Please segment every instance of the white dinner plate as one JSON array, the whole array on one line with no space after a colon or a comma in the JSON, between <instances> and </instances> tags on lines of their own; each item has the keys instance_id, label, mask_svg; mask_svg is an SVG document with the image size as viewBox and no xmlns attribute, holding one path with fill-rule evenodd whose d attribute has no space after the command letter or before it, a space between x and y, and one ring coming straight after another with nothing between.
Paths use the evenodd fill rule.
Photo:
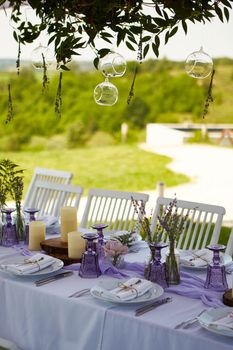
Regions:
<instances>
[{"instance_id":1,"label":"white dinner plate","mask_svg":"<svg viewBox=\"0 0 233 350\"><path fill-rule=\"evenodd\" d=\"M9 274L21 277L26 277L41 276L54 273L55 272L61 269L64 265L63 261L59 259L55 258L53 258L54 260L54 262L49 266L44 269L41 270L33 273L28 273L20 274L5 270L0 267L0 271ZM5 258L1 258L0 263L3 264L12 264L23 263L26 257L25 256L9 257L6 256Z\"/></svg>"},{"instance_id":2,"label":"white dinner plate","mask_svg":"<svg viewBox=\"0 0 233 350\"><path fill-rule=\"evenodd\" d=\"M221 307L215 309L213 308L209 309L204 312L197 318L201 326L209 331L214 333L223 335L233 337L233 329L221 328L215 325L212 325L212 322L216 321L226 316L230 313L232 312L232 308L228 307Z\"/></svg>"},{"instance_id":3,"label":"white dinner plate","mask_svg":"<svg viewBox=\"0 0 233 350\"><path fill-rule=\"evenodd\" d=\"M189 266L181 262L180 261L180 265L184 268L186 268L192 270L205 270L207 268L208 264L201 266ZM226 254L221 254L221 262L225 265L229 264L232 260L232 257L230 255ZM192 251L184 251L180 250L180 256L181 258L188 255L192 254Z\"/></svg>"},{"instance_id":4,"label":"white dinner plate","mask_svg":"<svg viewBox=\"0 0 233 350\"><path fill-rule=\"evenodd\" d=\"M159 285L154 283L153 284L150 290L141 296L134 299L128 300L127 301L121 300L114 300L100 294L94 290L92 288L90 291L91 295L95 298L99 299L103 301L120 304L126 304L128 305L148 302L156 299L160 297L164 292L163 288ZM111 290L119 286L119 280L114 279L114 280L99 281L98 286L107 290ZM123 279L120 283L124 283Z\"/></svg>"}]
</instances>

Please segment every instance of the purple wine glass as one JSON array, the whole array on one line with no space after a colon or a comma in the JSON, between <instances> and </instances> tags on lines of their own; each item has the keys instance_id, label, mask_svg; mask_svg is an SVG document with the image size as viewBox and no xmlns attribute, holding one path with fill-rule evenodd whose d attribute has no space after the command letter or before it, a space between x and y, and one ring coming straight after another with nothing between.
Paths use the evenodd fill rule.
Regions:
<instances>
[{"instance_id":1,"label":"purple wine glass","mask_svg":"<svg viewBox=\"0 0 233 350\"><path fill-rule=\"evenodd\" d=\"M167 243L157 242L154 243L150 243L149 247L150 247L152 258L149 264L148 271L148 279L152 282L158 283L160 285L164 288L168 287L166 272L166 262L162 263L161 260L161 250L169 245Z\"/></svg>"},{"instance_id":2,"label":"purple wine glass","mask_svg":"<svg viewBox=\"0 0 233 350\"><path fill-rule=\"evenodd\" d=\"M99 269L98 255L94 248L94 240L98 239L98 234L96 233L86 233L82 235L83 238L87 240L87 249L84 253L82 257L82 261L81 266L79 272L80 277L87 278L96 278L100 276L101 274L100 267Z\"/></svg>"},{"instance_id":3,"label":"purple wine glass","mask_svg":"<svg viewBox=\"0 0 233 350\"><path fill-rule=\"evenodd\" d=\"M224 291L229 288L227 284L225 266L221 263L220 256L220 252L225 250L226 246L217 244L213 244L206 247L210 250L213 251L213 261L208 265L207 270L207 274L206 281L204 287L210 289L218 291Z\"/></svg>"},{"instance_id":4,"label":"purple wine glass","mask_svg":"<svg viewBox=\"0 0 233 350\"><path fill-rule=\"evenodd\" d=\"M109 226L105 223L96 223L91 226L92 228L97 230L98 238L98 242L96 244L96 251L100 258L100 256L104 256L104 252L103 248L104 242L104 238L103 229Z\"/></svg>"},{"instance_id":5,"label":"purple wine glass","mask_svg":"<svg viewBox=\"0 0 233 350\"><path fill-rule=\"evenodd\" d=\"M29 226L30 222L34 221L36 220L35 215L38 211L39 213L39 209L35 208L28 208L24 209L24 212L30 215L29 216L28 218L25 218L25 237L24 244L28 245L29 241Z\"/></svg>"},{"instance_id":6,"label":"purple wine glass","mask_svg":"<svg viewBox=\"0 0 233 350\"><path fill-rule=\"evenodd\" d=\"M4 208L1 210L4 215L5 215L3 227L2 225L2 243L1 241L2 246L9 247L14 246L12 245L18 244L18 240L16 228L16 224L13 224L12 221L11 213L15 211L17 209L11 208Z\"/></svg>"}]
</instances>

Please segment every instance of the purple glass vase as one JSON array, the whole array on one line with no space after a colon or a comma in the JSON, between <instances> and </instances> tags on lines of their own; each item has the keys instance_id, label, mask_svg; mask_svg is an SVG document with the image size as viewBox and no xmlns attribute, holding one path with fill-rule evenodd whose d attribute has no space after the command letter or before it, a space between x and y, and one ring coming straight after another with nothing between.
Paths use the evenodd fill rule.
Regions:
<instances>
[{"instance_id":1,"label":"purple glass vase","mask_svg":"<svg viewBox=\"0 0 233 350\"><path fill-rule=\"evenodd\" d=\"M209 264L207 268L207 274L206 281L204 287L210 289L217 291L224 291L229 288L227 284L225 266L221 263L220 258L220 252L225 250L226 246L217 244L213 244L206 247L210 250L213 251L213 259L212 263Z\"/></svg>"},{"instance_id":2,"label":"purple glass vase","mask_svg":"<svg viewBox=\"0 0 233 350\"><path fill-rule=\"evenodd\" d=\"M98 238L98 240L96 244L96 251L99 257L104 257L105 255L103 248L104 242L104 238L103 229L109 226L105 223L96 223L91 226L92 228L97 230Z\"/></svg>"},{"instance_id":3,"label":"purple glass vase","mask_svg":"<svg viewBox=\"0 0 233 350\"><path fill-rule=\"evenodd\" d=\"M166 270L166 264L161 262L161 250L166 247L168 246L168 244L160 242L155 242L157 243L150 243L149 247L150 247L152 258L149 264L148 269L148 274L147 278L152 282L158 283L160 285L164 288L168 287L167 281Z\"/></svg>"},{"instance_id":4,"label":"purple glass vase","mask_svg":"<svg viewBox=\"0 0 233 350\"><path fill-rule=\"evenodd\" d=\"M29 214L29 217L25 218L25 238L24 242L27 246L29 242L29 226L30 222L34 221L36 220L35 215L38 211L39 213L39 209L35 208L28 208L24 209L24 211L26 214Z\"/></svg>"},{"instance_id":5,"label":"purple glass vase","mask_svg":"<svg viewBox=\"0 0 233 350\"><path fill-rule=\"evenodd\" d=\"M2 246L9 247L14 246L12 245L18 244L18 238L17 236L16 225L12 223L12 220L11 213L15 211L15 209L13 208L4 208L1 210L4 215L5 215L3 227L2 225L2 240L1 242Z\"/></svg>"},{"instance_id":6,"label":"purple glass vase","mask_svg":"<svg viewBox=\"0 0 233 350\"><path fill-rule=\"evenodd\" d=\"M98 239L98 234L92 233L86 233L82 235L83 238L87 240L87 249L84 253L82 257L82 261L81 266L79 272L80 277L87 278L95 278L100 276L101 274L100 267L99 269L98 255L94 247L94 240Z\"/></svg>"}]
</instances>

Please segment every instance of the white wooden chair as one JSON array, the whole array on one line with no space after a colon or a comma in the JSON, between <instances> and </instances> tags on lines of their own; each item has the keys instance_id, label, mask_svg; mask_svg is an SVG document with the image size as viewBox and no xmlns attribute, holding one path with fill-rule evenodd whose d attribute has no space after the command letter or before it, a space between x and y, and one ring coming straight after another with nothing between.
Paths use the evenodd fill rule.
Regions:
<instances>
[{"instance_id":1,"label":"white wooden chair","mask_svg":"<svg viewBox=\"0 0 233 350\"><path fill-rule=\"evenodd\" d=\"M28 188L26 195L25 195L23 207L25 208L29 207L30 198L32 195L34 191L35 187L35 182L39 180L44 181L55 183L65 184L69 184L70 183L73 176L73 174L69 172L57 170L42 168L36 168L34 172L33 176Z\"/></svg>"},{"instance_id":2,"label":"white wooden chair","mask_svg":"<svg viewBox=\"0 0 233 350\"><path fill-rule=\"evenodd\" d=\"M33 208L32 207L40 209L39 216L47 216L60 217L60 208L63 206L73 206L78 209L79 204L81 196L83 192L83 188L79 186L74 186L69 184L65 184L55 183L43 181L36 181L34 185L34 190L31 196L28 201L29 207Z\"/></svg>"},{"instance_id":3,"label":"white wooden chair","mask_svg":"<svg viewBox=\"0 0 233 350\"><path fill-rule=\"evenodd\" d=\"M227 244L225 253L231 256L233 255L233 227L230 234L230 235L228 239L228 243Z\"/></svg>"},{"instance_id":4,"label":"white wooden chair","mask_svg":"<svg viewBox=\"0 0 233 350\"><path fill-rule=\"evenodd\" d=\"M101 222L108 223L109 227L105 230L112 234L117 231L126 230L130 230L130 231L134 229L138 231L140 226L138 214L136 214L133 206L132 199L137 200L139 204L143 203L145 205L149 198L149 195L142 193L128 192L111 190L97 189L90 189L88 195L86 206L84 212L80 225L79 230L82 231L82 229L89 229L91 225L97 222Z\"/></svg>"},{"instance_id":5,"label":"white wooden chair","mask_svg":"<svg viewBox=\"0 0 233 350\"><path fill-rule=\"evenodd\" d=\"M212 205L201 203L192 202L181 200L177 200L177 208L180 218L187 216L185 223L182 228L182 232L177 243L177 248L188 250L200 249L205 248L207 244L212 243L210 244L217 243L219 238L223 216L225 213L225 208L220 206ZM171 198L158 197L156 207L153 214L151 225L151 229L154 231L158 222L158 218L164 210L174 199ZM161 241L168 241L168 238L164 230L163 231L161 237Z\"/></svg>"}]
</instances>

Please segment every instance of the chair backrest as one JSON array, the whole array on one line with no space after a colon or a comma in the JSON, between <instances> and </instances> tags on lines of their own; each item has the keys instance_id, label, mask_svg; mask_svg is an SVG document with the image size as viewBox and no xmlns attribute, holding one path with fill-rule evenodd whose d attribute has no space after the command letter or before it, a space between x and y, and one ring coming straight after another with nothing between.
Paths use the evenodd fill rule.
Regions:
<instances>
[{"instance_id":1,"label":"chair backrest","mask_svg":"<svg viewBox=\"0 0 233 350\"><path fill-rule=\"evenodd\" d=\"M228 243L227 244L225 253L230 255L231 257L233 254L233 227L232 229L228 239Z\"/></svg>"},{"instance_id":2,"label":"chair backrest","mask_svg":"<svg viewBox=\"0 0 233 350\"><path fill-rule=\"evenodd\" d=\"M225 208L220 206L206 204L181 200L177 200L177 212L180 216L178 222L180 222L181 218L185 216L185 222L182 228L182 232L179 237L177 244L178 248L186 250L202 249L209 243L213 244L218 242L223 216L225 213ZM158 222L158 216L161 216L165 209L174 200L170 198L159 197L152 217L151 228L154 231ZM164 241L168 241L167 233L163 230L161 240Z\"/></svg>"},{"instance_id":3,"label":"chair backrest","mask_svg":"<svg viewBox=\"0 0 233 350\"><path fill-rule=\"evenodd\" d=\"M142 193L129 192L121 191L98 189L89 189L88 197L86 205L79 229L81 230L82 228L86 229L92 227L90 226L96 222L101 222L108 223L109 227L105 230L111 233L121 230L127 230L132 231L133 229L139 231L140 226L139 219L139 215L135 212L133 204L131 199L137 200L139 204L145 205L149 198L149 195Z\"/></svg>"},{"instance_id":4,"label":"chair backrest","mask_svg":"<svg viewBox=\"0 0 233 350\"><path fill-rule=\"evenodd\" d=\"M69 172L57 170L42 168L36 168L34 172L33 176L24 199L24 208L30 207L29 202L34 190L35 182L39 180L44 181L55 183L65 184L69 184L70 183L73 176L73 174Z\"/></svg>"},{"instance_id":5,"label":"chair backrest","mask_svg":"<svg viewBox=\"0 0 233 350\"><path fill-rule=\"evenodd\" d=\"M69 184L63 184L41 181L36 181L34 185L35 189L29 201L29 207L34 207L40 209L39 216L49 216L60 217L60 208L63 206L73 206L78 209L79 204L81 196L83 192L83 188L78 186L74 186Z\"/></svg>"}]
</instances>

